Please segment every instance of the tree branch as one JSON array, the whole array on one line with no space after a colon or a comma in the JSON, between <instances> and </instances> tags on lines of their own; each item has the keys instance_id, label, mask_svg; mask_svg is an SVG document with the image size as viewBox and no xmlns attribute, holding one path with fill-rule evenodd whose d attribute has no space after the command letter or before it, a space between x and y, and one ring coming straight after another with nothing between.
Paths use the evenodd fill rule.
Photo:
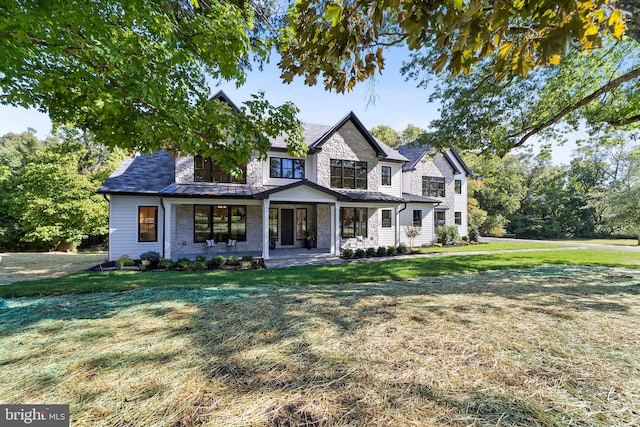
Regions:
<instances>
[{"instance_id":1,"label":"tree branch","mask_svg":"<svg viewBox=\"0 0 640 427\"><path fill-rule=\"evenodd\" d=\"M562 118L571 113L588 104L600 96L613 90L625 83L636 78L640 77L640 68L636 68L615 79L610 81L599 89L575 103L562 109L547 120L540 124L523 129L528 130L526 134L519 139L513 146L514 147L522 146L530 137L547 128L559 122ZM511 138L517 136L517 134L513 134L508 136Z\"/></svg>"},{"instance_id":2,"label":"tree branch","mask_svg":"<svg viewBox=\"0 0 640 427\"><path fill-rule=\"evenodd\" d=\"M613 126L621 126L630 124L638 122L640 122L640 114L636 114L629 117L624 118L616 120L608 120L605 122Z\"/></svg>"}]
</instances>

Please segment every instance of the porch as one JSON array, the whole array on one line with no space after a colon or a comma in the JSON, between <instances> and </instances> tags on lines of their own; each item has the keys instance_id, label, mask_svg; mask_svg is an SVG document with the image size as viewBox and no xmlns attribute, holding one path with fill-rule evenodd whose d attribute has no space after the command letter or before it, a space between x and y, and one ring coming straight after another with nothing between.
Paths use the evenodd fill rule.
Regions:
<instances>
[{"instance_id":1,"label":"porch","mask_svg":"<svg viewBox=\"0 0 640 427\"><path fill-rule=\"evenodd\" d=\"M310 249L298 248L293 248L289 249L274 249L270 251L270 258L264 262L268 268L324 264L333 264L342 262L341 258L331 253L329 248L314 248ZM186 254L179 256L193 260L198 256L203 255L210 259L212 256L220 255L226 258L230 256L236 256L240 258L245 255L249 255L257 259L262 257L262 251L223 252L216 252L211 251L200 253Z\"/></svg>"}]
</instances>

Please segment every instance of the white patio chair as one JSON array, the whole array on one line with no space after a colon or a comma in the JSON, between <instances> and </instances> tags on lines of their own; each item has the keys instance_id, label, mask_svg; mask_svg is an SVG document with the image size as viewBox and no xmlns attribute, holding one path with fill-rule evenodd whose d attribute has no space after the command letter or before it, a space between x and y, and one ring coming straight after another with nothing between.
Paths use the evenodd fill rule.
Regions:
<instances>
[{"instance_id":1,"label":"white patio chair","mask_svg":"<svg viewBox=\"0 0 640 427\"><path fill-rule=\"evenodd\" d=\"M237 240L229 239L227 243L227 252L228 252L233 249L233 251L236 251L236 246Z\"/></svg>"},{"instance_id":2,"label":"white patio chair","mask_svg":"<svg viewBox=\"0 0 640 427\"><path fill-rule=\"evenodd\" d=\"M214 239L210 239L212 240L206 240L206 249L207 253L212 247L214 251L214 253L216 253L218 252L217 248L218 250L217 244Z\"/></svg>"}]
</instances>

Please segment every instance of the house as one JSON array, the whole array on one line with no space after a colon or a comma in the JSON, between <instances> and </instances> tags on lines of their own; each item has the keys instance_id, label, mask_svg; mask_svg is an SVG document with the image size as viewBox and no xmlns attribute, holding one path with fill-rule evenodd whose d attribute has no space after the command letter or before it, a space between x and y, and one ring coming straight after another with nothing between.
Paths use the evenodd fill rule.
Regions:
<instances>
[{"instance_id":1,"label":"house","mask_svg":"<svg viewBox=\"0 0 640 427\"><path fill-rule=\"evenodd\" d=\"M210 248L218 252L259 253L268 260L271 250L303 247L309 240L320 251L338 255L343 247L374 247L409 243L404 228L409 225L420 227L421 232L413 243L417 245L435 241L434 228L440 225L457 225L461 236L467 234L467 178L472 174L453 147L445 153L437 153L428 147L406 146L394 150L372 136L353 112L332 126L304 124L303 136L309 148L307 158L293 158L287 154L284 137L273 139L266 161L258 160L255 154L247 164L242 179L236 181L225 171L217 168L212 159L199 156L174 157L164 151L125 160L98 190L109 202L109 259L114 260L125 254L135 258L146 251L156 251L168 258L207 253ZM220 91L216 98L228 100Z\"/></svg>"}]
</instances>

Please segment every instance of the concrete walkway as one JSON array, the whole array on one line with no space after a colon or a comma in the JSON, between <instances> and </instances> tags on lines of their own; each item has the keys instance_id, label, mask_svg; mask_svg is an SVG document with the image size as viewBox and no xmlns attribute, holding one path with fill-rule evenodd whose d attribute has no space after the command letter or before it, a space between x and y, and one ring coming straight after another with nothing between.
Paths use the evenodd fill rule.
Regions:
<instances>
[{"instance_id":1,"label":"concrete walkway","mask_svg":"<svg viewBox=\"0 0 640 427\"><path fill-rule=\"evenodd\" d=\"M480 242L517 242L521 243L526 242L558 245L558 248L539 248L489 251L449 252L444 252L424 254L399 255L400 259L434 258L432 257L455 256L480 255L531 252L535 252L553 250L578 250L598 248L612 250L635 252L640 252L640 247L591 244L576 242L564 242L502 238L496 238L482 237ZM381 257L359 258L347 260L328 253L314 253L312 254L302 252L294 254L290 257L281 257L264 261L267 268L281 268L294 266L339 264L346 262L376 262L394 259L399 257Z\"/></svg>"}]
</instances>

